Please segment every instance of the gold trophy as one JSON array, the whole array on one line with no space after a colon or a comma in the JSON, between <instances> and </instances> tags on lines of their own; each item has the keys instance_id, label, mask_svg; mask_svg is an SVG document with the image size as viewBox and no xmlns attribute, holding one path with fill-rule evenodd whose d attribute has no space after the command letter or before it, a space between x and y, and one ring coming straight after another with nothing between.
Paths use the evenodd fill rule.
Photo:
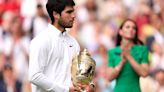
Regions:
<instances>
[{"instance_id":1,"label":"gold trophy","mask_svg":"<svg viewBox=\"0 0 164 92\"><path fill-rule=\"evenodd\" d=\"M76 87L79 85L77 84L84 85L88 85L92 80L95 72L96 64L96 63L91 57L87 50L88 49L85 49L82 51L73 58L71 68L71 79L74 86ZM81 91L84 92L85 92L85 88L84 90Z\"/></svg>"}]
</instances>

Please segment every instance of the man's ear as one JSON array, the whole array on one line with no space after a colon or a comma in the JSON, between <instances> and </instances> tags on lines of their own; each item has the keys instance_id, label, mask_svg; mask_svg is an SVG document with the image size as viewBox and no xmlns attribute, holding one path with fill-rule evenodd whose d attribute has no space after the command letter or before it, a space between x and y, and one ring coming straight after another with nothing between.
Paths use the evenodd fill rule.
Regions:
<instances>
[{"instance_id":1,"label":"man's ear","mask_svg":"<svg viewBox=\"0 0 164 92\"><path fill-rule=\"evenodd\" d=\"M54 19L59 19L60 16L59 13L58 13L54 11L53 10L53 15Z\"/></svg>"}]
</instances>

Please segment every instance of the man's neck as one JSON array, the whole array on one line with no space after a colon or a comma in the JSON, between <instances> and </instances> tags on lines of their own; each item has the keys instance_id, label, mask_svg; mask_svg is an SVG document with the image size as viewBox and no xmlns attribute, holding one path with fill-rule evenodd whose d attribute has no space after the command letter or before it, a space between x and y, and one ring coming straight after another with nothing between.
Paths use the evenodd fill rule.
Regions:
<instances>
[{"instance_id":1,"label":"man's neck","mask_svg":"<svg viewBox=\"0 0 164 92\"><path fill-rule=\"evenodd\" d=\"M53 24L59 31L63 32L62 33L66 31L64 27L62 27L58 24L53 23L55 24Z\"/></svg>"}]
</instances>

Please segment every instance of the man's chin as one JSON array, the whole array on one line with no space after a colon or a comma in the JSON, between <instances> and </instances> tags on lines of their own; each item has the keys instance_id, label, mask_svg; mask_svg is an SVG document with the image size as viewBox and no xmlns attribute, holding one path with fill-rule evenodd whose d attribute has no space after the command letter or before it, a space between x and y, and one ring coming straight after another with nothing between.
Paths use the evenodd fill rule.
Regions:
<instances>
[{"instance_id":1,"label":"man's chin","mask_svg":"<svg viewBox=\"0 0 164 92\"><path fill-rule=\"evenodd\" d=\"M64 28L72 28L72 24L71 26L67 26Z\"/></svg>"}]
</instances>

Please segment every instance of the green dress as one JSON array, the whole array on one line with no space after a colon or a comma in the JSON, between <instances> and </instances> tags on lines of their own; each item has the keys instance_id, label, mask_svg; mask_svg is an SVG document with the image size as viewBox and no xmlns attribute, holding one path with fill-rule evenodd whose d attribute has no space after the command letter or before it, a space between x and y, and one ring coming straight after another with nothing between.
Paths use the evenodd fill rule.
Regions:
<instances>
[{"instance_id":1,"label":"green dress","mask_svg":"<svg viewBox=\"0 0 164 92\"><path fill-rule=\"evenodd\" d=\"M139 82L139 77L140 77L135 71L132 67L129 62L126 62L123 66L117 78L116 79L116 86L115 84L114 92L141 92ZM135 45L131 48L130 52L133 57L139 64L144 64L142 63L148 64L148 49L144 46L139 45ZM118 65L121 59L120 54L121 54L121 50L120 46L113 49L109 50L108 51L108 67L112 67L113 68Z\"/></svg>"}]
</instances>

